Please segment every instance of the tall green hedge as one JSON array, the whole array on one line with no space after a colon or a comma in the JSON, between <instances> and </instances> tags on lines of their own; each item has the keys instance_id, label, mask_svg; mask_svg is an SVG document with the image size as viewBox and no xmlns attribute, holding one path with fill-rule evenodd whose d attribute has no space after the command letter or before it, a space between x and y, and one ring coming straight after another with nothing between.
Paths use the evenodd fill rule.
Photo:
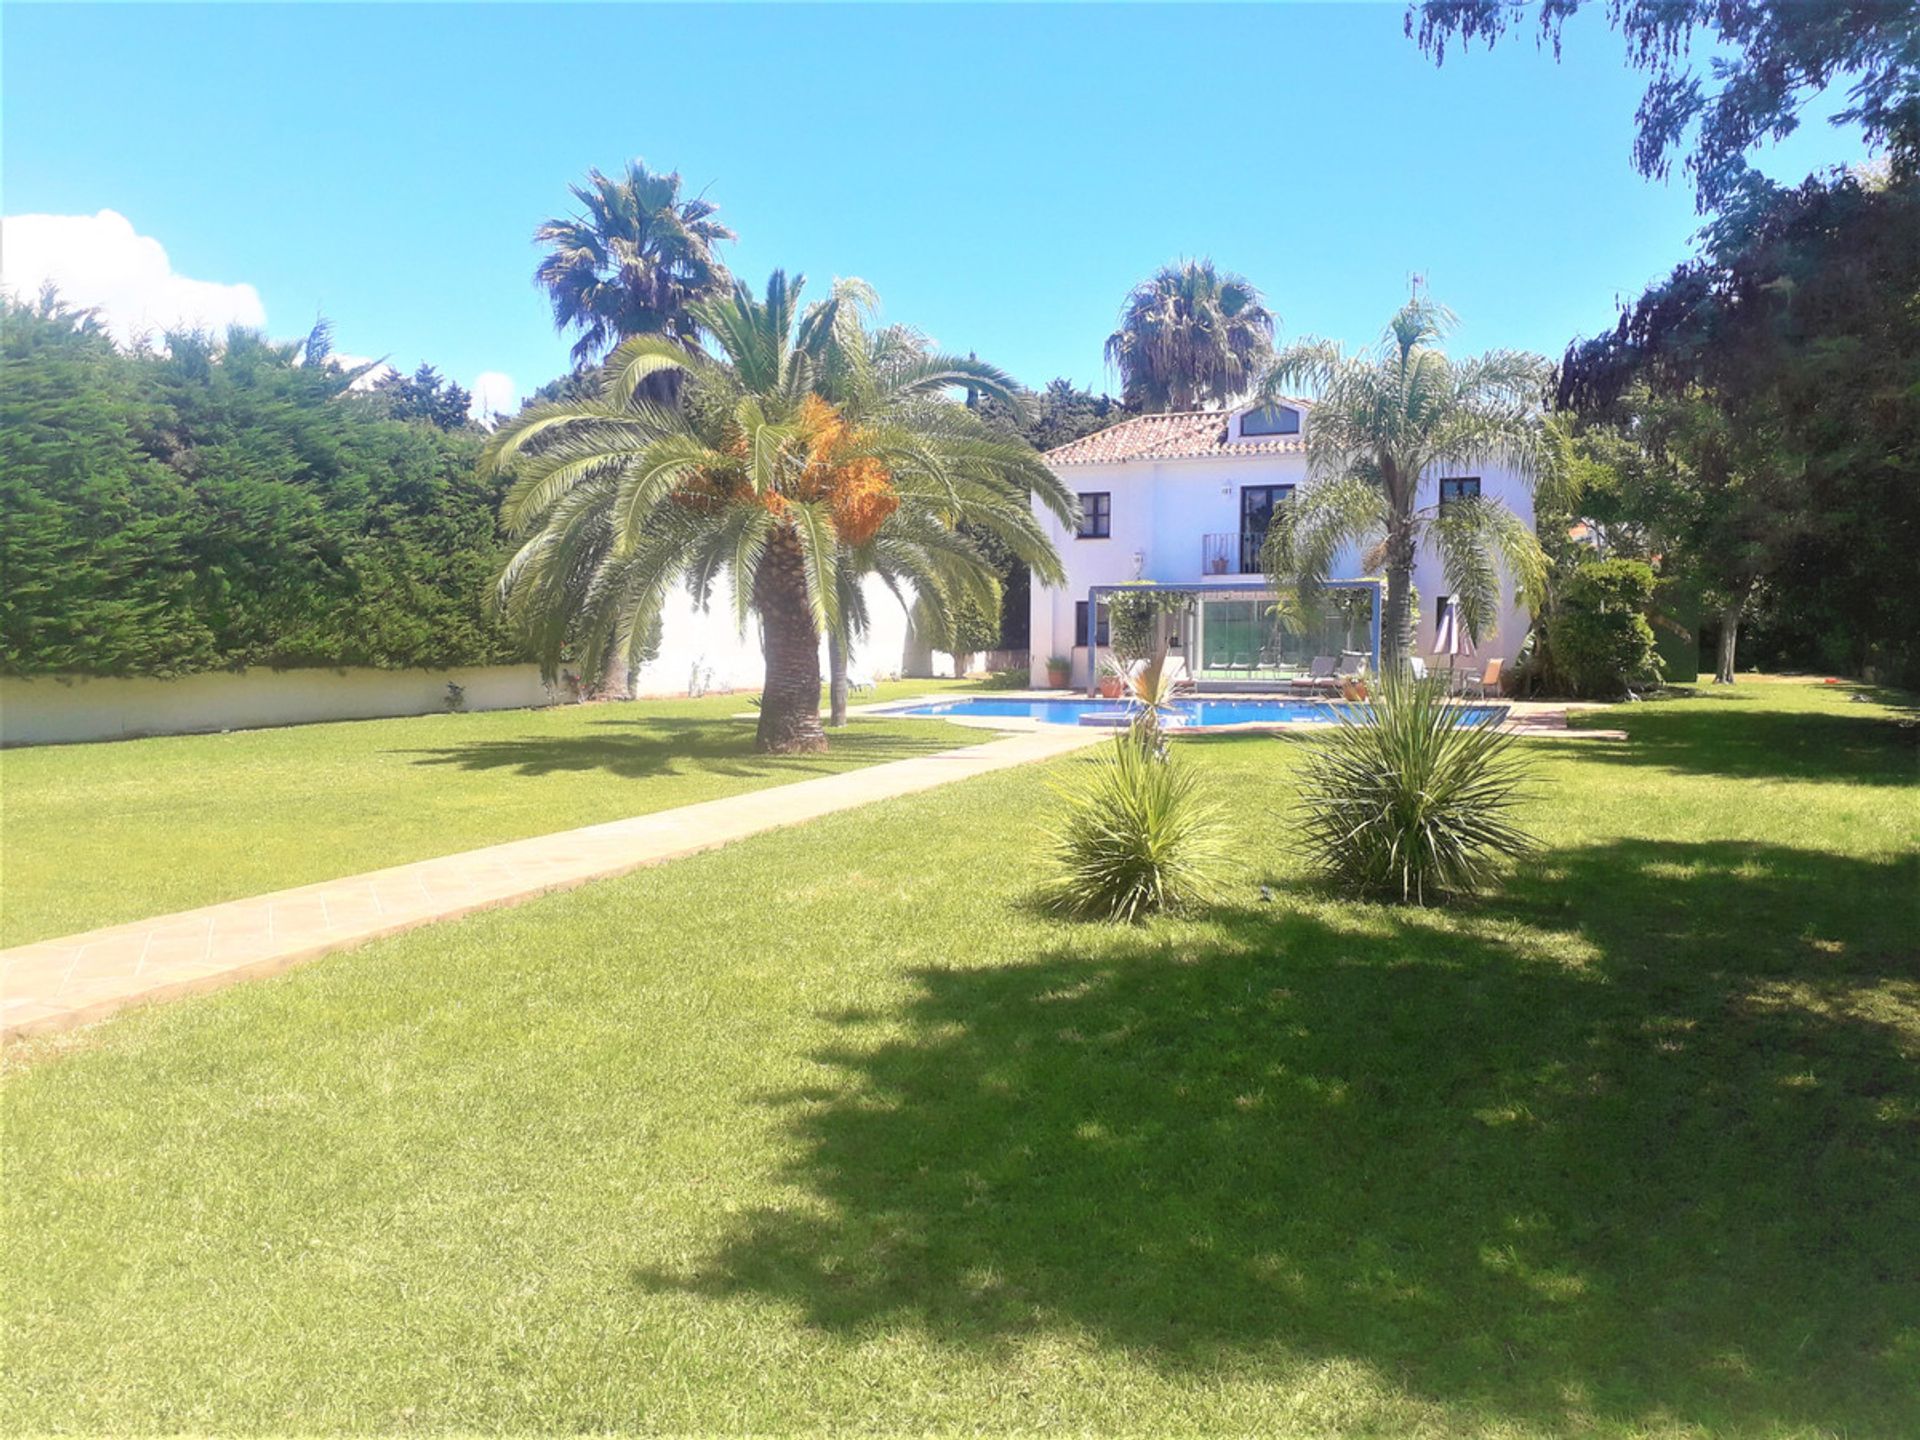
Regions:
<instances>
[{"instance_id":1,"label":"tall green hedge","mask_svg":"<svg viewBox=\"0 0 1920 1440\"><path fill-rule=\"evenodd\" d=\"M1627 692L1630 686L1657 681L1661 670L1653 631L1646 616L1657 583L1652 568L1643 562L1625 559L1595 559L1580 564L1565 583L1548 630L1555 662L1577 696L1609 699Z\"/></svg>"},{"instance_id":2,"label":"tall green hedge","mask_svg":"<svg viewBox=\"0 0 1920 1440\"><path fill-rule=\"evenodd\" d=\"M348 389L338 369L303 362L303 351L237 332L220 345L192 336L171 336L164 354L120 352L96 326L46 300L34 305L6 301L0 329L0 672L19 675L167 676L240 665L412 667L496 663L523 658L522 649L486 610L483 593L502 560L498 487L475 478L479 435L390 419L376 399Z\"/></svg>"}]
</instances>

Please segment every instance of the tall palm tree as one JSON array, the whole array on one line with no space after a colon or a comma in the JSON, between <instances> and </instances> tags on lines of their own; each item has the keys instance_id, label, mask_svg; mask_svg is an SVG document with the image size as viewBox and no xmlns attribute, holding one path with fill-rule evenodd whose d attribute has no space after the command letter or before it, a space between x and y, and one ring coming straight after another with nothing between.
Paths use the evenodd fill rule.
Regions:
<instances>
[{"instance_id":1,"label":"tall palm tree","mask_svg":"<svg viewBox=\"0 0 1920 1440\"><path fill-rule=\"evenodd\" d=\"M1152 410L1187 410L1225 404L1248 391L1257 382L1271 355L1275 322L1259 291L1242 276L1217 270L1211 259L1165 266L1131 292L1123 308L1120 324L1104 345L1107 361L1118 368L1127 405Z\"/></svg>"},{"instance_id":2,"label":"tall palm tree","mask_svg":"<svg viewBox=\"0 0 1920 1440\"><path fill-rule=\"evenodd\" d=\"M1421 478L1481 462L1504 465L1531 483L1549 456L1540 414L1548 364L1540 355L1502 350L1454 363L1438 346L1454 322L1448 310L1417 298L1396 313L1374 350L1348 355L1327 341L1304 341L1278 354L1261 385L1262 398L1276 401L1303 384L1316 395L1304 427L1309 481L1279 513L1268 535L1264 564L1277 584L1292 586L1304 604L1313 604L1337 557L1355 545L1364 547L1366 569L1384 568L1387 583L1382 631L1383 669L1398 672L1410 645L1410 577L1421 540L1430 539L1438 552L1463 624L1481 634L1497 614L1501 564L1526 592L1538 589L1546 566L1532 529L1506 506L1491 498L1415 508Z\"/></svg>"},{"instance_id":3,"label":"tall palm tree","mask_svg":"<svg viewBox=\"0 0 1920 1440\"><path fill-rule=\"evenodd\" d=\"M557 329L580 331L571 353L577 368L596 362L623 339L642 334L661 335L687 346L695 344L697 328L691 309L695 302L725 294L731 280L713 247L736 236L715 218L718 206L703 198L681 199L682 179L677 172L656 173L636 158L615 178L591 168L585 183L568 187L580 209L575 215L548 219L536 229L536 242L548 248L535 271L536 282L549 292Z\"/></svg>"},{"instance_id":4,"label":"tall palm tree","mask_svg":"<svg viewBox=\"0 0 1920 1440\"><path fill-rule=\"evenodd\" d=\"M1065 578L1051 546L1035 552L1021 543L1031 514L1023 487L1015 486L989 503L975 503L964 517L920 507L897 508L862 544L843 543L839 567L842 595L838 624L828 634L830 726L845 724L848 698L848 657L852 640L868 628L863 578L880 578L930 634L950 637L967 609L998 614L1001 584L995 567L956 522L963 517L969 529L995 535L1051 584ZM831 299L809 312L801 339L815 363L815 390L851 425L911 423L928 405L955 411L949 393L957 387L994 398L1018 411L1022 403L1017 383L1003 372L974 358L936 353L925 335L906 326L867 327L878 298L862 280L837 280ZM994 438L968 407L940 418L979 441Z\"/></svg>"},{"instance_id":5,"label":"tall palm tree","mask_svg":"<svg viewBox=\"0 0 1920 1440\"><path fill-rule=\"evenodd\" d=\"M766 665L757 743L762 750L787 754L825 748L820 716L819 640L840 623L842 553L874 543L902 511L932 527L990 514L1035 564L1047 564L1051 546L1025 503L1029 488L1062 520L1072 517L1073 500L1029 448L990 437L958 404L934 403L932 396L851 422L817 392L827 312L800 313L803 280L775 271L762 298L738 282L727 299L695 302L689 309L705 341L692 351L663 336L639 336L621 343L600 371L600 395L532 407L491 437L483 463L514 474L503 515L523 542L498 579L498 599L533 642L544 669L553 674L570 647L586 671L599 674L614 653L635 660L672 587L683 579L703 601L721 576L729 579L739 623L758 616ZM660 372L684 377L683 401L671 409L647 399L642 382Z\"/></svg>"}]
</instances>

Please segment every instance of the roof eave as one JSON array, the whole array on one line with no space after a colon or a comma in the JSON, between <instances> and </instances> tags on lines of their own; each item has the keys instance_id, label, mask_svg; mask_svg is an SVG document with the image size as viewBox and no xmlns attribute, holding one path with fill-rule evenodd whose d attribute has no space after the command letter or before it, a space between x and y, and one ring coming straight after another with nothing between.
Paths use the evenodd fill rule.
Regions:
<instances>
[{"instance_id":1,"label":"roof eave","mask_svg":"<svg viewBox=\"0 0 1920 1440\"><path fill-rule=\"evenodd\" d=\"M1100 466L1179 461L1244 461L1248 459L1274 458L1305 454L1304 447L1282 449L1262 450L1249 446L1169 455L1141 455L1093 459L1053 459L1051 453L1043 453L1041 458L1050 465L1063 466Z\"/></svg>"}]
</instances>

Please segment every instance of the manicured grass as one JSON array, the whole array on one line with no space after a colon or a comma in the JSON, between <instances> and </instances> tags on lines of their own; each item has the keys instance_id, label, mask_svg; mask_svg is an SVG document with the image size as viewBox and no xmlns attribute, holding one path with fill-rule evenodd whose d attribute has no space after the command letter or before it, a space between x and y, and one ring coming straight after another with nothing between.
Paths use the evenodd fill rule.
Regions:
<instances>
[{"instance_id":1,"label":"manicured grass","mask_svg":"<svg viewBox=\"0 0 1920 1440\"><path fill-rule=\"evenodd\" d=\"M1187 741L1246 836L1233 899L1205 917L1126 930L1052 920L1031 904L1044 775L1020 770L846 814L519 908L415 933L208 997L129 1013L82 1035L27 1046L4 1087L1 1411L15 1430L585 1431L1022 1428L1444 1436L1912 1436L1920 1423L1920 994L1915 733L1895 710L1800 688L1751 686L1609 713L1632 741L1543 741L1529 821L1548 848L1482 904L1434 914L1336 902L1304 886L1284 842L1296 740Z\"/></svg>"},{"instance_id":2,"label":"manicured grass","mask_svg":"<svg viewBox=\"0 0 1920 1440\"><path fill-rule=\"evenodd\" d=\"M770 758L753 753L749 696L739 695L369 721L6 751L0 758L0 836L6 860L0 907L0 945L12 945L529 836L640 814L992 738L989 732L922 720L857 720L833 737L826 757ZM863 704L973 686L954 681L903 681L859 697Z\"/></svg>"}]
</instances>

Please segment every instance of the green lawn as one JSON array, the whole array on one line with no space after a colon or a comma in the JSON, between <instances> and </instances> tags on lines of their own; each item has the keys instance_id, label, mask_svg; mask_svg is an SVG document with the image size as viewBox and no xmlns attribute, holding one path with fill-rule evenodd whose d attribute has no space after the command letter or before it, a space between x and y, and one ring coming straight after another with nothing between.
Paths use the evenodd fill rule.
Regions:
<instances>
[{"instance_id":1,"label":"green lawn","mask_svg":"<svg viewBox=\"0 0 1920 1440\"><path fill-rule=\"evenodd\" d=\"M1295 740L1186 741L1247 838L1234 900L1205 918L1126 931L1051 920L1030 905L1045 775L1009 771L322 960L297 971L23 1047L5 1084L0 1406L11 1430L587 1431L1038 1428L1417 1436L1911 1436L1920 1432L1920 795L1912 714L1800 686L1758 685L1608 713L1630 741L1529 741L1540 767L1529 819L1549 848L1482 905L1431 914L1333 902L1303 883L1284 847Z\"/></svg>"},{"instance_id":2,"label":"green lawn","mask_svg":"<svg viewBox=\"0 0 1920 1440\"><path fill-rule=\"evenodd\" d=\"M752 723L731 718L751 709L749 695L378 720L5 751L0 758L0 836L6 863L0 894L0 945L12 945L539 834L636 815L991 738L991 733L937 722L858 720L833 735L829 756L776 758L754 755ZM860 699L866 703L973 687L966 681L893 682Z\"/></svg>"}]
</instances>

